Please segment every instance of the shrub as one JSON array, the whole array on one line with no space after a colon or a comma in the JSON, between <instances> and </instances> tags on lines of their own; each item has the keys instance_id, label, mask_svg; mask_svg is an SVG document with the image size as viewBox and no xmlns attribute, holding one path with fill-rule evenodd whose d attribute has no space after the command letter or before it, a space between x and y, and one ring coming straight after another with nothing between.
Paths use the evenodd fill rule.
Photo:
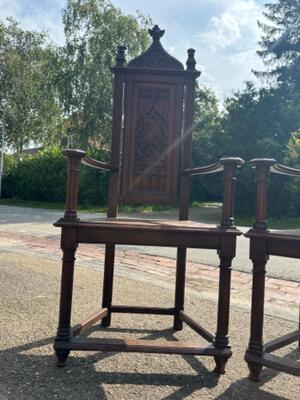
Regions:
<instances>
[{"instance_id":1,"label":"shrub","mask_svg":"<svg viewBox=\"0 0 300 400\"><path fill-rule=\"evenodd\" d=\"M24 200L54 202L64 202L66 193L67 169L67 164L66 160L61 154L61 150L56 147L43 150L32 156L28 156L21 161L17 162L13 156L6 156L4 163L3 190L2 195L3 198L15 198ZM80 184L79 203L86 205L104 205L107 195L107 173L83 166L82 165ZM92 157L103 160L103 157L107 156L103 151L97 150L89 152Z\"/></svg>"}]
</instances>

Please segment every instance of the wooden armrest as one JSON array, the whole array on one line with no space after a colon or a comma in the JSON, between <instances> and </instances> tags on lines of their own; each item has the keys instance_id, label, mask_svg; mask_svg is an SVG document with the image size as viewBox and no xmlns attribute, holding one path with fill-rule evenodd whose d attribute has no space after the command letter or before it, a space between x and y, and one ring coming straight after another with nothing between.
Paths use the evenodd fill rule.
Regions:
<instances>
[{"instance_id":1,"label":"wooden armrest","mask_svg":"<svg viewBox=\"0 0 300 400\"><path fill-rule=\"evenodd\" d=\"M288 176L300 177L300 169L292 168L279 163L274 159L262 158L258 158L260 159L254 159L249 162L250 165L255 168L265 168L271 172Z\"/></svg>"},{"instance_id":2,"label":"wooden armrest","mask_svg":"<svg viewBox=\"0 0 300 400\"><path fill-rule=\"evenodd\" d=\"M74 221L78 220L77 215L77 206L79 185L80 167L81 161L86 155L85 151L80 150L68 149L63 149L62 154L67 157L68 163L68 174L66 196L66 207L63 220L70 220Z\"/></svg>"},{"instance_id":3,"label":"wooden armrest","mask_svg":"<svg viewBox=\"0 0 300 400\"><path fill-rule=\"evenodd\" d=\"M68 158L68 177L67 184L66 203L66 207L64 216L63 220L74 221L78 221L77 214L77 207L79 186L80 176L80 167L81 163L99 169L110 170L114 170L110 164L98 161L91 158L87 156L85 152L81 150L69 149L63 149L62 154Z\"/></svg>"},{"instance_id":4,"label":"wooden armrest","mask_svg":"<svg viewBox=\"0 0 300 400\"><path fill-rule=\"evenodd\" d=\"M206 174L219 172L223 170L223 166L221 165L220 161L219 161L215 163L207 166L193 168L187 169L184 170L184 174L191 175Z\"/></svg>"},{"instance_id":5,"label":"wooden armrest","mask_svg":"<svg viewBox=\"0 0 300 400\"><path fill-rule=\"evenodd\" d=\"M110 171L115 171L118 169L116 168L115 168L109 163L102 162L89 157L86 154L84 158L82 158L81 163L87 166L89 166L98 169Z\"/></svg>"},{"instance_id":6,"label":"wooden armrest","mask_svg":"<svg viewBox=\"0 0 300 400\"><path fill-rule=\"evenodd\" d=\"M200 167L188 169L184 170L184 173L187 174L191 175L206 174L215 173L223 171L224 167L227 165L234 166L238 168L244 165L245 161L240 158L236 157L228 157L226 158L222 158L215 163L207 166Z\"/></svg>"},{"instance_id":7,"label":"wooden armrest","mask_svg":"<svg viewBox=\"0 0 300 400\"><path fill-rule=\"evenodd\" d=\"M275 159L261 158L259 159L254 159L249 162L250 165L256 169L256 205L255 222L253 228L255 230L267 230L267 206L268 184L268 177L270 173L275 173L285 175L287 176L300 177L300 170L294 168L288 167L278 163Z\"/></svg>"},{"instance_id":8,"label":"wooden armrest","mask_svg":"<svg viewBox=\"0 0 300 400\"><path fill-rule=\"evenodd\" d=\"M224 191L222 213L222 217L220 225L220 228L226 229L234 227L234 222L233 209L235 190L236 172L237 168L238 168L245 164L244 160L238 157L227 157L221 159L215 163L210 165L201 167L188 169L184 170L184 174L190 175L207 174L220 172L224 170Z\"/></svg>"},{"instance_id":9,"label":"wooden armrest","mask_svg":"<svg viewBox=\"0 0 300 400\"><path fill-rule=\"evenodd\" d=\"M277 163L270 167L270 172L285 175L287 176L300 177L300 169L293 168Z\"/></svg>"},{"instance_id":10,"label":"wooden armrest","mask_svg":"<svg viewBox=\"0 0 300 400\"><path fill-rule=\"evenodd\" d=\"M63 152L62 153L65 157L70 158L75 158L80 159L86 156L86 152L81 150L75 149L65 149L61 151Z\"/></svg>"}]
</instances>

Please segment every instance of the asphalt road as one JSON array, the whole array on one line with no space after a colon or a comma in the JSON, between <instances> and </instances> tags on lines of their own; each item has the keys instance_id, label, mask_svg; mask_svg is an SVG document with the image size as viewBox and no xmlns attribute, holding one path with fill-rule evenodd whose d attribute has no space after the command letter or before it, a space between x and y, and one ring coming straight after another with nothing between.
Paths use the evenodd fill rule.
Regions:
<instances>
[{"instance_id":1,"label":"asphalt road","mask_svg":"<svg viewBox=\"0 0 300 400\"><path fill-rule=\"evenodd\" d=\"M53 227L52 223L62 216L62 211L58 211L42 209L7 206L0 205L0 231L9 232L40 237L55 238L59 238L60 233L58 228ZM300 260L280 257L271 257L268 266L268 275L278 278L300 282ZM249 240L243 237L238 238L237 254L233 264L233 268L240 271L251 272L251 263L248 256L249 252ZM189 249L188 254L188 260L214 266L218 266L218 258L215 251L203 249L199 250ZM210 222L214 223L218 218L218 210L214 208L204 208L202 209L193 209L191 212L191 219L201 221L206 223ZM130 246L137 251L148 254L152 254L174 258L176 257L176 249L168 248L142 246ZM162 218L166 219L175 217L174 211L157 212L152 214L148 214L146 218ZM95 218L95 214L81 214L80 218ZM247 231L248 227L239 227L243 232ZM104 214L97 214L97 216L104 217ZM139 217L139 214L134 214L133 217ZM123 218L129 215L121 214ZM141 216L145 219L145 213Z\"/></svg>"}]
</instances>

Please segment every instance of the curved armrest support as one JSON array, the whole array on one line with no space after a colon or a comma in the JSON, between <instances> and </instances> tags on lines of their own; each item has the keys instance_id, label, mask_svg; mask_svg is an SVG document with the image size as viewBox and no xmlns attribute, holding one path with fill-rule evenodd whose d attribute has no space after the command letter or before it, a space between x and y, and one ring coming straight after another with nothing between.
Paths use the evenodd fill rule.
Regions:
<instances>
[{"instance_id":1,"label":"curved armrest support","mask_svg":"<svg viewBox=\"0 0 300 400\"><path fill-rule=\"evenodd\" d=\"M97 169L109 171L117 171L118 169L119 168L114 168L111 164L99 161L89 157L89 156L86 155L82 160L81 163L84 165L92 167Z\"/></svg>"},{"instance_id":2,"label":"curved armrest support","mask_svg":"<svg viewBox=\"0 0 300 400\"><path fill-rule=\"evenodd\" d=\"M225 229L230 228L234 226L234 216L233 209L235 193L236 173L237 168L241 167L245 164L244 160L238 157L228 157L226 158L222 158L215 163L207 166L197 168L187 169L184 172L184 174L193 175L200 175L215 173L220 172L224 170L224 192L222 212L222 217L220 227Z\"/></svg>"},{"instance_id":3,"label":"curved armrest support","mask_svg":"<svg viewBox=\"0 0 300 400\"><path fill-rule=\"evenodd\" d=\"M279 164L275 159L260 158L262 159L252 159L249 163L252 167L256 169L256 201L255 222L253 228L255 230L267 230L267 201L268 179L270 173L275 173L284 175L289 176L300 177L300 170Z\"/></svg>"},{"instance_id":4,"label":"curved armrest support","mask_svg":"<svg viewBox=\"0 0 300 400\"><path fill-rule=\"evenodd\" d=\"M66 207L63 220L73 221L78 220L77 215L77 208L79 187L80 175L80 165L82 164L103 170L116 171L119 169L113 167L111 164L102 162L91 158L85 152L81 150L69 149L64 149L62 153L68 160L68 175L66 197Z\"/></svg>"},{"instance_id":5,"label":"curved armrest support","mask_svg":"<svg viewBox=\"0 0 300 400\"><path fill-rule=\"evenodd\" d=\"M293 168L277 163L270 167L270 172L285 175L287 176L300 177L300 169Z\"/></svg>"},{"instance_id":6,"label":"curved armrest support","mask_svg":"<svg viewBox=\"0 0 300 400\"><path fill-rule=\"evenodd\" d=\"M243 165L244 165L245 161L240 158L236 157L229 157L225 158L222 158L215 163L207 166L193 168L184 170L184 174L192 175L207 174L220 172L224 170L226 165L235 165L237 169Z\"/></svg>"},{"instance_id":7,"label":"curved armrest support","mask_svg":"<svg viewBox=\"0 0 300 400\"><path fill-rule=\"evenodd\" d=\"M221 158L219 161L224 170L224 193L223 198L222 217L220 227L225 229L229 228L234 227L234 205L235 193L236 177L236 173L237 169L244 165L245 161L238 157L228 157L226 158Z\"/></svg>"},{"instance_id":8,"label":"curved armrest support","mask_svg":"<svg viewBox=\"0 0 300 400\"><path fill-rule=\"evenodd\" d=\"M66 149L61 152L68 160L68 172L66 196L66 207L63 220L71 221L78 220L77 215L78 192L79 190L80 168L81 161L86 155L85 151L69 149Z\"/></svg>"},{"instance_id":9,"label":"curved armrest support","mask_svg":"<svg viewBox=\"0 0 300 400\"><path fill-rule=\"evenodd\" d=\"M207 166L193 168L187 169L184 170L183 173L188 175L192 175L207 174L214 173L218 172L223 171L223 167L220 163L219 161L215 163Z\"/></svg>"}]
</instances>

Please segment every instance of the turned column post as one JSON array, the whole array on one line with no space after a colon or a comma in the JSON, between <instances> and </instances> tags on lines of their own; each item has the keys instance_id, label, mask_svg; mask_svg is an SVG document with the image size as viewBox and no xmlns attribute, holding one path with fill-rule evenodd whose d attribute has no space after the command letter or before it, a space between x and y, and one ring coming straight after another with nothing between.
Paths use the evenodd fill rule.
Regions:
<instances>
[{"instance_id":1,"label":"turned column post","mask_svg":"<svg viewBox=\"0 0 300 400\"><path fill-rule=\"evenodd\" d=\"M270 167L276 163L276 160L272 159L254 159L250 161L250 165L256 168L256 199L255 222L253 228L255 230L267 230L267 200L268 180L270 172Z\"/></svg>"},{"instance_id":2,"label":"turned column post","mask_svg":"<svg viewBox=\"0 0 300 400\"><path fill-rule=\"evenodd\" d=\"M62 151L62 154L67 157L68 163L68 175L67 179L66 202L66 207L63 220L67 220L78 221L77 213L78 193L79 189L80 173L80 167L82 158L86 157L86 152L79 150L75 150L67 149Z\"/></svg>"},{"instance_id":3,"label":"turned column post","mask_svg":"<svg viewBox=\"0 0 300 400\"><path fill-rule=\"evenodd\" d=\"M263 231L267 231L267 200L268 180L270 172L270 168L277 162L273 159L255 159L250 161L250 165L256 169L256 198L255 221L252 230L248 233L250 238L250 258L253 264L252 279L252 292L251 315L250 340L246 353L251 353L261 356L263 353L263 334L264 312L265 286L266 264L268 259L268 255L266 245L266 240L251 237L251 232ZM253 380L259 380L262 365L251 362L247 362L250 372L249 378Z\"/></svg>"},{"instance_id":4,"label":"turned column post","mask_svg":"<svg viewBox=\"0 0 300 400\"><path fill-rule=\"evenodd\" d=\"M214 346L218 348L230 348L228 332L229 328L230 298L231 274L231 266L232 260L235 255L235 250L236 236L223 236L221 240L221 246L219 252L220 263L219 268L219 280L218 303L217 324L217 328L214 341ZM225 367L229 357L216 356L214 357L216 365L215 371L221 374L225 373Z\"/></svg>"},{"instance_id":5,"label":"turned column post","mask_svg":"<svg viewBox=\"0 0 300 400\"><path fill-rule=\"evenodd\" d=\"M229 228L234 226L234 202L235 194L236 176L236 172L237 168L243 165L244 161L240 158L234 157L229 158L221 158L220 161L224 168L224 190L223 201L222 214L220 226L222 228Z\"/></svg>"}]
</instances>

